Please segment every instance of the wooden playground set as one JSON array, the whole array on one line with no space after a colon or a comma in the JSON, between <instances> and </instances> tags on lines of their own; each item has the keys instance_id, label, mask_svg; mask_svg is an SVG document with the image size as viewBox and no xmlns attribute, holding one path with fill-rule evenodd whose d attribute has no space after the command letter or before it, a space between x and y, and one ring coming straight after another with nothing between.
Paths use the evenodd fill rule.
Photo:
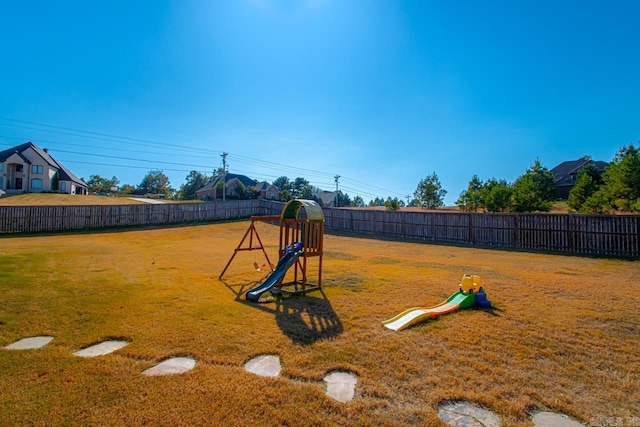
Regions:
<instances>
[{"instance_id":1,"label":"wooden playground set","mask_svg":"<svg viewBox=\"0 0 640 427\"><path fill-rule=\"evenodd\" d=\"M324 230L324 214L321 207L315 201L302 199L294 199L285 204L279 216L251 216L251 223L219 277L220 281L238 253L246 251L261 251L266 261L262 269L256 261L253 266L257 271L267 268L271 271L265 282L272 276L273 285L266 289L273 292L291 294L300 294L321 289ZM299 250L298 256L291 260L291 264L274 266L269 257L256 227L257 222L276 223L279 227L279 239L278 260L281 262L294 245ZM288 282L283 281L289 267L293 267L293 278ZM316 274L318 280L313 280Z\"/></svg>"}]
</instances>

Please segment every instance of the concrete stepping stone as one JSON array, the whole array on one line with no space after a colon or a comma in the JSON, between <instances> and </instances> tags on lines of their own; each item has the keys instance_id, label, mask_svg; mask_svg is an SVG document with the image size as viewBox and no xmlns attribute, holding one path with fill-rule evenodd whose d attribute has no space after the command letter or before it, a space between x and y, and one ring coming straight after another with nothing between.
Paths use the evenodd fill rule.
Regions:
<instances>
[{"instance_id":1,"label":"concrete stepping stone","mask_svg":"<svg viewBox=\"0 0 640 427\"><path fill-rule=\"evenodd\" d=\"M249 360L244 366L245 370L254 374L267 377L277 377L280 373L281 369L281 365L280 361L279 356L273 355L260 355Z\"/></svg>"},{"instance_id":2,"label":"concrete stepping stone","mask_svg":"<svg viewBox=\"0 0 640 427\"><path fill-rule=\"evenodd\" d=\"M327 374L322 380L327 383L326 395L340 402L350 402L354 397L355 391L355 387L357 383L357 377L354 373L341 371L335 371Z\"/></svg>"},{"instance_id":3,"label":"concrete stepping stone","mask_svg":"<svg viewBox=\"0 0 640 427\"><path fill-rule=\"evenodd\" d=\"M501 424L499 418L494 413L467 402L460 401L441 404L437 415L445 422L450 425L456 427L500 427Z\"/></svg>"},{"instance_id":4,"label":"concrete stepping stone","mask_svg":"<svg viewBox=\"0 0 640 427\"><path fill-rule=\"evenodd\" d=\"M533 414L532 419L535 427L584 427L584 425L578 422L571 419L565 415L561 414L543 411L540 411Z\"/></svg>"},{"instance_id":5,"label":"concrete stepping stone","mask_svg":"<svg viewBox=\"0 0 640 427\"><path fill-rule=\"evenodd\" d=\"M4 347L5 349L12 350L16 350L37 349L42 347L49 343L55 337L51 336L36 336L22 339Z\"/></svg>"},{"instance_id":6,"label":"concrete stepping stone","mask_svg":"<svg viewBox=\"0 0 640 427\"><path fill-rule=\"evenodd\" d=\"M196 361L195 359L187 357L175 357L166 360L142 372L143 375L152 376L156 376L180 374L191 370L195 367Z\"/></svg>"},{"instance_id":7,"label":"concrete stepping stone","mask_svg":"<svg viewBox=\"0 0 640 427\"><path fill-rule=\"evenodd\" d=\"M81 357L93 357L105 355L109 354L124 347L129 344L127 341L117 340L108 340L83 349L78 351L72 354Z\"/></svg>"}]
</instances>

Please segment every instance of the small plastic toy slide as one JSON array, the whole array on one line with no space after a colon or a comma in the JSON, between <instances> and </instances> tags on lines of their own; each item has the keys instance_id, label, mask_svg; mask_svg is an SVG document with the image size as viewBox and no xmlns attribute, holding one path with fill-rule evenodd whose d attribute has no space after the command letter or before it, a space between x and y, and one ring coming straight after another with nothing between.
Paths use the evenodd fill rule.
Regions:
<instances>
[{"instance_id":1,"label":"small plastic toy slide","mask_svg":"<svg viewBox=\"0 0 640 427\"><path fill-rule=\"evenodd\" d=\"M475 293L467 294L461 291L459 291L452 295L445 301L435 306L426 308L421 308L417 307L406 310L392 318L382 322L384 326L392 330L399 331L409 327L417 323L430 318L434 318L444 314L450 313L455 311L462 307L463 308L469 307L475 304Z\"/></svg>"},{"instance_id":2,"label":"small plastic toy slide","mask_svg":"<svg viewBox=\"0 0 640 427\"><path fill-rule=\"evenodd\" d=\"M247 301L254 302L258 302L261 296L265 293L281 283L287 272L290 267L295 264L296 260L302 255L302 242L295 242L284 249L284 254L271 274L267 277L263 283L248 291L245 297Z\"/></svg>"}]
</instances>

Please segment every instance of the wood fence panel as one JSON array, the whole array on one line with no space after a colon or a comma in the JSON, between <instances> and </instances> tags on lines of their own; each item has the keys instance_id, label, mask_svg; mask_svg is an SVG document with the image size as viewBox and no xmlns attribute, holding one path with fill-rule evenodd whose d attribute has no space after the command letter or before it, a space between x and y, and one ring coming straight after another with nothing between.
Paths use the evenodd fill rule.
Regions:
<instances>
[{"instance_id":1,"label":"wood fence panel","mask_svg":"<svg viewBox=\"0 0 640 427\"><path fill-rule=\"evenodd\" d=\"M429 240L477 245L572 254L616 256L636 258L640 257L640 216L557 214L505 214L434 212L400 212L363 209L324 208L327 230L345 231L411 239Z\"/></svg>"},{"instance_id":2,"label":"wood fence panel","mask_svg":"<svg viewBox=\"0 0 640 427\"><path fill-rule=\"evenodd\" d=\"M569 214L508 214L388 211L367 209L345 209L325 207L325 229L401 238L450 242L466 244L583 255L601 255L640 258L640 216L587 215ZM284 203L264 200L233 200L225 202L206 203L79 206L0 206L0 234L12 233L89 229L124 226L137 226L233 219L261 215L280 215Z\"/></svg>"}]
</instances>

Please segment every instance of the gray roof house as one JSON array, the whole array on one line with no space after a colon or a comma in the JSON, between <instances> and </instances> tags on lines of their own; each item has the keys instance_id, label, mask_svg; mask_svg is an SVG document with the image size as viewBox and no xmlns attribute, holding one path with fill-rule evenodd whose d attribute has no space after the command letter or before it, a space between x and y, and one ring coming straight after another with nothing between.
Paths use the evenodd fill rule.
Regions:
<instances>
[{"instance_id":1,"label":"gray roof house","mask_svg":"<svg viewBox=\"0 0 640 427\"><path fill-rule=\"evenodd\" d=\"M339 191L327 191L321 190L316 192L315 196L320 202L322 206L326 207L330 207L335 205L335 200L338 195Z\"/></svg>"},{"instance_id":2,"label":"gray roof house","mask_svg":"<svg viewBox=\"0 0 640 427\"><path fill-rule=\"evenodd\" d=\"M554 174L554 178L556 187L556 197L559 199L567 199L570 191L575 184L578 173L586 166L590 164L594 166L598 171L603 172L608 163L603 161L593 161L587 156L580 159L572 161L566 161L561 163L549 171Z\"/></svg>"},{"instance_id":3,"label":"gray roof house","mask_svg":"<svg viewBox=\"0 0 640 427\"><path fill-rule=\"evenodd\" d=\"M47 149L42 149L32 142L27 142L0 152L0 190L8 194L50 192L57 192L71 194L87 194L87 185L63 165L52 157Z\"/></svg>"},{"instance_id":4,"label":"gray roof house","mask_svg":"<svg viewBox=\"0 0 640 427\"><path fill-rule=\"evenodd\" d=\"M237 188L241 186L241 185L246 189L253 187L258 183L255 180L243 175L227 173L225 176L225 189L226 187L225 197L237 197ZM223 177L220 176L195 192L197 199L204 200L222 198L222 183Z\"/></svg>"},{"instance_id":5,"label":"gray roof house","mask_svg":"<svg viewBox=\"0 0 640 427\"><path fill-rule=\"evenodd\" d=\"M268 183L266 180L262 182L258 183L254 186L255 190L260 192L260 198L264 199L273 200L279 200L280 197L280 193L277 187L273 185Z\"/></svg>"}]
</instances>

